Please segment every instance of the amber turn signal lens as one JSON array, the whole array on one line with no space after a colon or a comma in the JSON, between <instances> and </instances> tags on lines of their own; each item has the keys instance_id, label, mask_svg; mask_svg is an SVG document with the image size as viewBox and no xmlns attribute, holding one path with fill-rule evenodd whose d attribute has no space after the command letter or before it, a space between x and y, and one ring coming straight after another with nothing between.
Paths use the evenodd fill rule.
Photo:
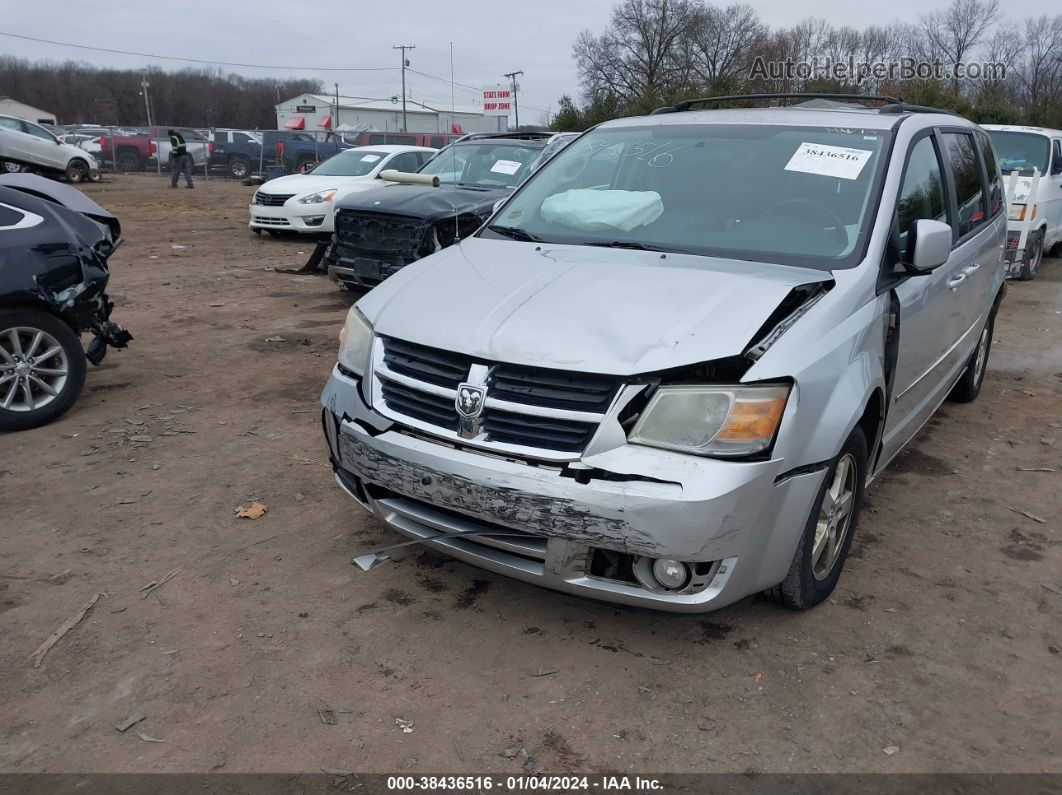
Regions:
<instances>
[{"instance_id":1,"label":"amber turn signal lens","mask_svg":"<svg viewBox=\"0 0 1062 795\"><path fill-rule=\"evenodd\" d=\"M788 389L785 394L753 399L736 399L726 424L717 437L718 442L746 442L773 438L782 417L788 396Z\"/></svg>"}]
</instances>

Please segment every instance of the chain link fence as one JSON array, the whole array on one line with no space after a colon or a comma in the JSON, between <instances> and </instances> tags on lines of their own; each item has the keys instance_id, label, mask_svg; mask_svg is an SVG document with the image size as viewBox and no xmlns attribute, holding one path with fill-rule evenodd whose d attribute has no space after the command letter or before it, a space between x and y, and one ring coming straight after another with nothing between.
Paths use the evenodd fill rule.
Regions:
<instances>
[{"instance_id":1,"label":"chain link fence","mask_svg":"<svg viewBox=\"0 0 1062 795\"><path fill-rule=\"evenodd\" d=\"M218 128L82 126L72 125L56 131L61 140L84 150L95 159L102 174L129 173L171 176L172 162L169 129L177 129L182 135L193 160L195 178L245 179L254 178L266 179L298 171L326 159L342 149L359 143L356 135L339 135L323 131L304 131Z\"/></svg>"}]
</instances>

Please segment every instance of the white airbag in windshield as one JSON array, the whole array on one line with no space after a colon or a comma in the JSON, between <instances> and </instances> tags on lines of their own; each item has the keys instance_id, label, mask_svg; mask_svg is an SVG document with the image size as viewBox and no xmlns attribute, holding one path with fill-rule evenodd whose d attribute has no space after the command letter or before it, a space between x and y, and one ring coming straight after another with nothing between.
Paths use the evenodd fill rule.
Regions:
<instances>
[{"instance_id":1,"label":"white airbag in windshield","mask_svg":"<svg viewBox=\"0 0 1062 795\"><path fill-rule=\"evenodd\" d=\"M541 216L545 221L587 231L596 231L616 229L626 232L640 226L650 224L663 214L664 209L660 194L654 191L638 191L583 189L572 189L547 197L541 204Z\"/></svg>"}]
</instances>

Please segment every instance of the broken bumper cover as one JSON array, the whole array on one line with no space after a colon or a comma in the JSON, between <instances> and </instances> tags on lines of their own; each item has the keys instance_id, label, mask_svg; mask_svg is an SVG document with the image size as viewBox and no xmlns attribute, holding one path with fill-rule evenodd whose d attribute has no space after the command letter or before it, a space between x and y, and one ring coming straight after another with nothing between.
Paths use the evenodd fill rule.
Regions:
<instances>
[{"instance_id":1,"label":"broken bumper cover","mask_svg":"<svg viewBox=\"0 0 1062 795\"><path fill-rule=\"evenodd\" d=\"M334 370L322 396L324 424L337 481L354 499L400 533L468 563L538 585L612 602L679 612L700 612L715 609L779 583L784 577L823 479L824 469L777 480L780 461L741 463L712 460L630 445L583 459L594 471L622 473L624 480L597 478L581 484L557 466L532 465L455 448L406 433L364 405L355 381ZM713 564L711 579L697 592L654 591L639 584L591 574L593 550L608 550L629 555ZM519 537L490 536L429 540L442 534L478 530L519 531ZM661 480L662 471L676 480Z\"/></svg>"}]
</instances>

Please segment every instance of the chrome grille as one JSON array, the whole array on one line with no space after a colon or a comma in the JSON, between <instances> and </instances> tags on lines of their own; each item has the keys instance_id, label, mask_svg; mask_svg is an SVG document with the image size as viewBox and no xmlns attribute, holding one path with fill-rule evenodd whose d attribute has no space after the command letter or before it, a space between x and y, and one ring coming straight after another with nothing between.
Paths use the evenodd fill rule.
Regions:
<instances>
[{"instance_id":1,"label":"chrome grille","mask_svg":"<svg viewBox=\"0 0 1062 795\"><path fill-rule=\"evenodd\" d=\"M412 260L416 259L429 227L422 219L384 214L363 213L344 210L339 210L335 223L337 241L340 245L350 247L360 256L377 257L383 259L399 258Z\"/></svg>"},{"instance_id":2,"label":"chrome grille","mask_svg":"<svg viewBox=\"0 0 1062 795\"><path fill-rule=\"evenodd\" d=\"M545 458L570 459L585 450L611 406L621 382L615 377L483 361L477 358L391 338L379 338L374 349L374 404L383 414L411 427L464 444L502 452L521 453ZM471 381L486 387L484 408L474 429L461 433L462 422L455 406L458 385Z\"/></svg>"},{"instance_id":3,"label":"chrome grille","mask_svg":"<svg viewBox=\"0 0 1062 795\"><path fill-rule=\"evenodd\" d=\"M283 206L288 199L292 198L296 194L275 194L265 193L260 190L254 194L254 203L263 206Z\"/></svg>"}]
</instances>

